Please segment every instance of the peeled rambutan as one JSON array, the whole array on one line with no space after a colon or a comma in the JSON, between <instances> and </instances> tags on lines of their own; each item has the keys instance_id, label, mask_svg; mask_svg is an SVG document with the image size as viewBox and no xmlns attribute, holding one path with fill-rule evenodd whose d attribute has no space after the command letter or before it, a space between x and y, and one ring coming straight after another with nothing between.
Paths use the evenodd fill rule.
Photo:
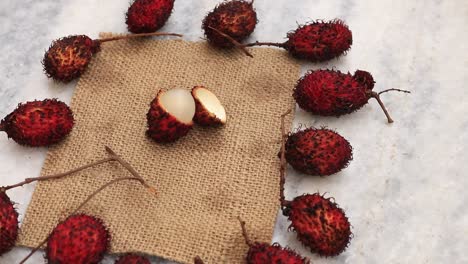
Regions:
<instances>
[{"instance_id":1,"label":"peeled rambutan","mask_svg":"<svg viewBox=\"0 0 468 264\"><path fill-rule=\"evenodd\" d=\"M3 190L0 190L0 256L9 251L14 247L18 234L18 214L15 209L13 204L7 195Z\"/></svg>"},{"instance_id":2,"label":"peeled rambutan","mask_svg":"<svg viewBox=\"0 0 468 264\"><path fill-rule=\"evenodd\" d=\"M135 33L147 33L154 32L162 28L170 16L172 12L174 4L174 0L135 0L130 6L126 14L126 23L129 31Z\"/></svg>"},{"instance_id":3,"label":"peeled rambutan","mask_svg":"<svg viewBox=\"0 0 468 264\"><path fill-rule=\"evenodd\" d=\"M322 21L317 21L302 26L287 35L288 40L283 43L257 42L245 45L246 47L251 46L277 46L285 49L293 56L300 59L305 59L314 62L326 61L339 56L347 52L350 48L352 44L352 34L347 25L342 20L336 19L328 22Z\"/></svg>"},{"instance_id":4,"label":"peeled rambutan","mask_svg":"<svg viewBox=\"0 0 468 264\"><path fill-rule=\"evenodd\" d=\"M195 115L195 101L191 94L188 90L177 88L166 91L160 90L155 99L151 102L147 117L148 129L146 133L149 137L159 143L164 143L173 142L188 134L188 133L193 126L193 119Z\"/></svg>"},{"instance_id":5,"label":"peeled rambutan","mask_svg":"<svg viewBox=\"0 0 468 264\"><path fill-rule=\"evenodd\" d=\"M285 154L287 162L296 170L309 175L324 176L335 174L347 166L352 159L352 148L347 140L337 133L331 130L323 128L322 129L308 128L307 129L296 132L289 135L286 144L286 152Z\"/></svg>"},{"instance_id":6,"label":"peeled rambutan","mask_svg":"<svg viewBox=\"0 0 468 264\"><path fill-rule=\"evenodd\" d=\"M145 257L134 254L127 254L117 259L119 260L116 260L115 264L151 264L151 262Z\"/></svg>"},{"instance_id":7,"label":"peeled rambutan","mask_svg":"<svg viewBox=\"0 0 468 264\"><path fill-rule=\"evenodd\" d=\"M206 88L202 86L197 86L193 88L191 92L196 104L196 110L194 118L194 122L202 126L215 126L224 125L226 122L226 113L224 108L219 100L216 95Z\"/></svg>"},{"instance_id":8,"label":"peeled rambutan","mask_svg":"<svg viewBox=\"0 0 468 264\"><path fill-rule=\"evenodd\" d=\"M47 242L46 253L46 258L49 264L54 264L64 263L71 264L96 264L100 262L109 248L110 242L110 235L102 220L85 214L72 215L57 225L49 237Z\"/></svg>"},{"instance_id":9,"label":"peeled rambutan","mask_svg":"<svg viewBox=\"0 0 468 264\"><path fill-rule=\"evenodd\" d=\"M375 98L378 102L387 117L389 123L393 122L385 107L380 99L380 94L390 91L399 91L409 93L409 91L394 89L385 90L379 93L372 91L375 82L371 74L368 72L360 70L356 71L354 75L342 73L334 70L316 70L308 73L299 80L294 90L293 96L300 107L306 111L319 115L326 116L339 116L351 113L359 109L368 103L369 98Z\"/></svg>"},{"instance_id":10,"label":"peeled rambutan","mask_svg":"<svg viewBox=\"0 0 468 264\"><path fill-rule=\"evenodd\" d=\"M85 35L74 35L58 39L54 41L46 52L42 61L44 71L48 77L61 82L67 83L81 76L81 75L86 69L93 55L100 51L101 43L111 41L138 37L153 36L182 36L178 34L168 33L148 33L146 34L132 34L94 40Z\"/></svg>"},{"instance_id":11,"label":"peeled rambutan","mask_svg":"<svg viewBox=\"0 0 468 264\"><path fill-rule=\"evenodd\" d=\"M233 41L219 33L219 31L227 35L236 41L241 42L248 37L254 30L257 23L257 15L253 7L253 1L249 2L241 0L234 0L221 3L205 17L202 24L202 28L209 43L216 47L225 48L231 48L236 46Z\"/></svg>"},{"instance_id":12,"label":"peeled rambutan","mask_svg":"<svg viewBox=\"0 0 468 264\"><path fill-rule=\"evenodd\" d=\"M280 201L283 214L288 217L291 222L290 228L296 232L298 240L302 242L305 246L310 248L312 252L316 253L322 256L335 256L341 254L346 248L350 241L352 235L349 222L343 210L339 208L337 204L329 198L325 198L321 195L317 193L304 195L296 197L291 201L287 201L284 194L286 159L285 127L284 118L289 112L282 116L281 124L282 134L281 160L280 175Z\"/></svg>"},{"instance_id":13,"label":"peeled rambutan","mask_svg":"<svg viewBox=\"0 0 468 264\"><path fill-rule=\"evenodd\" d=\"M292 250L288 248L282 248L279 244L275 243L272 245L265 243L256 242L252 242L249 238L245 226L245 222L239 219L241 224L242 230L243 235L246 243L249 247L249 250L246 256L246 264L268 264L272 263L279 264L309 264L310 262L306 258L302 257Z\"/></svg>"},{"instance_id":14,"label":"peeled rambutan","mask_svg":"<svg viewBox=\"0 0 468 264\"><path fill-rule=\"evenodd\" d=\"M65 138L70 132L74 125L74 119L71 109L64 103L55 99L46 99L41 101L35 101L27 102L23 104L19 104L17 108L0 122L0 131L6 132L8 136L21 145L36 146L47 146L58 142Z\"/></svg>"}]
</instances>

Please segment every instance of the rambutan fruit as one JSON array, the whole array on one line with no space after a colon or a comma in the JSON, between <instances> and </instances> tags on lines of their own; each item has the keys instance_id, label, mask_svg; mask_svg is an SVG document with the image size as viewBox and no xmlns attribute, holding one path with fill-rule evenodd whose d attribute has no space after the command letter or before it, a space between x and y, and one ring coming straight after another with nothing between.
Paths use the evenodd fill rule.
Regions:
<instances>
[{"instance_id":1,"label":"rambutan fruit","mask_svg":"<svg viewBox=\"0 0 468 264\"><path fill-rule=\"evenodd\" d=\"M309 72L299 80L294 90L293 96L300 107L306 111L319 115L326 116L339 116L351 113L359 109L368 103L369 98L375 98L378 102L387 117L389 123L394 122L380 99L380 94L390 91L397 91L409 93L409 91L394 89L385 90L379 93L372 91L375 82L371 74L368 72L360 70L356 71L354 75L342 73L334 70L316 70Z\"/></svg>"},{"instance_id":2,"label":"rambutan fruit","mask_svg":"<svg viewBox=\"0 0 468 264\"><path fill-rule=\"evenodd\" d=\"M323 128L322 129L309 128L296 132L289 135L286 144L286 152L285 154L287 162L296 170L309 175L326 176L334 174L340 171L347 166L352 159L352 148L347 140L337 133L331 130Z\"/></svg>"},{"instance_id":3,"label":"rambutan fruit","mask_svg":"<svg viewBox=\"0 0 468 264\"><path fill-rule=\"evenodd\" d=\"M100 51L101 43L116 40L149 36L182 36L178 34L168 33L149 33L145 34L134 34L94 40L85 35L74 35L54 40L49 48L46 52L42 61L44 71L48 77L61 82L67 83L81 76L81 75L86 69L93 55Z\"/></svg>"},{"instance_id":4,"label":"rambutan fruit","mask_svg":"<svg viewBox=\"0 0 468 264\"><path fill-rule=\"evenodd\" d=\"M246 45L246 47L253 46L274 46L284 48L293 56L297 58L317 62L326 61L344 54L349 50L352 44L352 33L346 24L342 20L336 19L327 22L325 21L317 21L301 26L297 29L287 34L288 41L282 43L260 42L251 43Z\"/></svg>"},{"instance_id":5,"label":"rambutan fruit","mask_svg":"<svg viewBox=\"0 0 468 264\"><path fill-rule=\"evenodd\" d=\"M194 99L189 91L181 88L175 88L167 91L160 90L155 99L151 102L149 110L147 114L147 120L148 126L147 135L158 143L164 143L173 142L188 134L188 133L193 126L193 119L195 115L196 108Z\"/></svg>"},{"instance_id":6,"label":"rambutan fruit","mask_svg":"<svg viewBox=\"0 0 468 264\"><path fill-rule=\"evenodd\" d=\"M15 209L13 204L7 195L3 190L0 190L0 256L9 251L14 247L18 234L18 214Z\"/></svg>"},{"instance_id":7,"label":"rambutan fruit","mask_svg":"<svg viewBox=\"0 0 468 264\"><path fill-rule=\"evenodd\" d=\"M202 86L197 86L193 88L191 92L194 99L195 100L196 110L194 118L194 122L202 126L215 126L224 125L226 122L226 113L224 108L219 100L214 93Z\"/></svg>"},{"instance_id":8,"label":"rambutan fruit","mask_svg":"<svg viewBox=\"0 0 468 264\"><path fill-rule=\"evenodd\" d=\"M235 43L224 35L218 32L221 32L227 35L236 41L241 42L248 37L254 30L257 23L257 15L253 7L253 0L249 2L241 0L232 0L220 4L203 19L202 28L209 43L215 47L224 48L231 48L235 46Z\"/></svg>"},{"instance_id":9,"label":"rambutan fruit","mask_svg":"<svg viewBox=\"0 0 468 264\"><path fill-rule=\"evenodd\" d=\"M129 31L135 33L147 33L154 32L158 30L163 27L170 16L172 12L174 4L174 0L135 0L130 6L126 14L126 23Z\"/></svg>"},{"instance_id":10,"label":"rambutan fruit","mask_svg":"<svg viewBox=\"0 0 468 264\"><path fill-rule=\"evenodd\" d=\"M279 264L308 264L311 262L303 257L302 257L294 251L288 248L282 248L279 244L275 243L272 245L265 243L256 242L252 242L249 238L245 226L245 222L239 219L241 226L243 235L246 243L249 247L249 250L246 256L246 264L268 264L272 263Z\"/></svg>"},{"instance_id":11,"label":"rambutan fruit","mask_svg":"<svg viewBox=\"0 0 468 264\"><path fill-rule=\"evenodd\" d=\"M85 214L77 214L69 217L57 225L49 237L47 242L46 253L46 258L49 264L59 264L63 263L72 264L97 264L102 260L110 245L110 235L102 220Z\"/></svg>"},{"instance_id":12,"label":"rambutan fruit","mask_svg":"<svg viewBox=\"0 0 468 264\"><path fill-rule=\"evenodd\" d=\"M117 259L119 260L116 260L115 264L151 264L151 262L145 257L134 254L127 254Z\"/></svg>"},{"instance_id":13,"label":"rambutan fruit","mask_svg":"<svg viewBox=\"0 0 468 264\"><path fill-rule=\"evenodd\" d=\"M64 103L55 99L47 99L40 101L32 101L21 104L11 113L4 118L0 123L0 131L6 132L9 138L22 145L33 146L47 146L58 142L65 138L70 132L74 125L74 119L71 109Z\"/></svg>"},{"instance_id":14,"label":"rambutan fruit","mask_svg":"<svg viewBox=\"0 0 468 264\"><path fill-rule=\"evenodd\" d=\"M290 228L296 232L298 240L302 242L305 246L310 248L312 252L324 256L335 256L341 254L346 248L349 243L352 236L350 223L344 212L331 198L327 198L317 193L304 195L296 197L291 201L286 200L284 194L286 159L285 127L284 118L290 111L282 116L281 124L282 134L281 160L280 175L280 202L283 213L291 222Z\"/></svg>"},{"instance_id":15,"label":"rambutan fruit","mask_svg":"<svg viewBox=\"0 0 468 264\"><path fill-rule=\"evenodd\" d=\"M194 259L194 264L204 264L203 260L198 256L197 255Z\"/></svg>"}]
</instances>

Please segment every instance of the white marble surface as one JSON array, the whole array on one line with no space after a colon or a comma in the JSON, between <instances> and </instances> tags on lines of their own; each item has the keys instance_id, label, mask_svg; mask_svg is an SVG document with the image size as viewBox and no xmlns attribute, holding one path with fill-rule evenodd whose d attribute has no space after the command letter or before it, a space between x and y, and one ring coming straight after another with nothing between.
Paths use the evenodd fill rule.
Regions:
<instances>
[{"instance_id":1,"label":"white marble surface","mask_svg":"<svg viewBox=\"0 0 468 264\"><path fill-rule=\"evenodd\" d=\"M348 55L328 63L304 65L304 70L331 67L346 71L362 69L371 71L377 82L376 91L394 87L412 90L412 95L389 93L382 97L396 121L393 125L386 124L384 116L375 101L356 113L340 118L320 118L298 110L294 125L327 126L336 130L348 139L354 147L354 159L347 169L336 175L326 178L307 177L288 170L287 198L309 192L329 192L346 211L353 226L354 237L347 251L338 257L325 259L311 254L296 241L295 234L285 230L289 222L279 214L274 240L289 246L318 263L468 263L468 180L465 176L468 169L468 156L463 152L468 143L468 92L468 67L467 42L468 6L465 0L294 0L257 1L255 2L260 22L251 40L284 41L286 32L311 19L343 18L353 31L354 43ZM0 118L12 111L17 103L29 100L56 97L69 103L76 82L66 85L53 83L44 76L40 62L44 51L53 39L70 34L85 34L96 38L99 32L126 32L124 14L128 6L128 0L1 0L0 6ZM32 149L19 146L0 133L0 185L15 183L26 177L38 176L47 149ZM199 26L204 16L219 1L213 0L176 0L174 12L163 30L185 34L186 40L198 40L203 36ZM35 185L9 191L10 198L16 202L22 219ZM29 251L20 247L0 257L0 263L16 263ZM27 263L43 263L42 253L38 253ZM152 263L169 263L155 258ZM104 263L112 263L112 258L107 258Z\"/></svg>"}]
</instances>

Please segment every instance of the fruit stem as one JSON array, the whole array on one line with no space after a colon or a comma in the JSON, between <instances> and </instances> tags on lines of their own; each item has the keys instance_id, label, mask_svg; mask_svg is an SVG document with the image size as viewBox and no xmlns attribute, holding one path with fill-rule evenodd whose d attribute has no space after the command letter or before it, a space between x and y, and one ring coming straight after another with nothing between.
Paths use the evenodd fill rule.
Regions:
<instances>
[{"instance_id":1,"label":"fruit stem","mask_svg":"<svg viewBox=\"0 0 468 264\"><path fill-rule=\"evenodd\" d=\"M375 98L381 107L388 120L388 123L393 123L394 121L389 114L385 106L381 100L379 94L373 91L371 93L371 97Z\"/></svg>"},{"instance_id":2,"label":"fruit stem","mask_svg":"<svg viewBox=\"0 0 468 264\"><path fill-rule=\"evenodd\" d=\"M31 183L35 181L43 181L53 179L58 179L83 170L92 167L114 160L114 158L110 157L111 158L107 158L94 162L90 163L69 171L62 173L51 175L39 177L29 178L27 178L23 181L16 184L11 185L2 187L0 187L0 192L5 192L5 191Z\"/></svg>"},{"instance_id":3,"label":"fruit stem","mask_svg":"<svg viewBox=\"0 0 468 264\"><path fill-rule=\"evenodd\" d=\"M200 257L198 256L197 255L194 259L194 264L204 264L204 263Z\"/></svg>"},{"instance_id":4,"label":"fruit stem","mask_svg":"<svg viewBox=\"0 0 468 264\"><path fill-rule=\"evenodd\" d=\"M253 245L252 241L250 239L246 230L245 223L246 225L245 221L243 221L239 216L238 219L240 223L242 231L242 234L245 240L245 243L250 247L254 246Z\"/></svg>"},{"instance_id":5,"label":"fruit stem","mask_svg":"<svg viewBox=\"0 0 468 264\"><path fill-rule=\"evenodd\" d=\"M266 42L261 42L257 41L253 43L246 44L242 45L245 47L260 46L273 46L281 48L285 48L286 44L287 43L282 43Z\"/></svg>"},{"instance_id":6,"label":"fruit stem","mask_svg":"<svg viewBox=\"0 0 468 264\"><path fill-rule=\"evenodd\" d=\"M138 181L142 184L145 185L144 181L140 178L136 177L121 177L123 178L118 178L110 181L99 188L87 197L85 201L80 204L70 215L74 215L75 214L88 202L100 192L111 185L117 182L127 180L134 180ZM45 244L46 244L50 236L50 235L31 251L20 263L21 264L25 263L32 255L36 252Z\"/></svg>"},{"instance_id":7,"label":"fruit stem","mask_svg":"<svg viewBox=\"0 0 468 264\"><path fill-rule=\"evenodd\" d=\"M390 88L392 89L388 89L380 92L377 94L380 95L387 92L391 91L395 91L407 93L411 93L410 91L406 90L398 89L394 88Z\"/></svg>"},{"instance_id":8,"label":"fruit stem","mask_svg":"<svg viewBox=\"0 0 468 264\"><path fill-rule=\"evenodd\" d=\"M174 33L156 32L153 33L148 33L130 34L124 35L106 38L98 39L98 41L102 43L103 42L113 41L117 40L135 38L151 36L174 36L181 37L184 35Z\"/></svg>"},{"instance_id":9,"label":"fruit stem","mask_svg":"<svg viewBox=\"0 0 468 264\"><path fill-rule=\"evenodd\" d=\"M248 51L244 45L240 43L236 40L227 34L226 34L211 26L208 26L208 27L227 39L232 43L238 48L242 50L246 55L252 58L253 58L253 55Z\"/></svg>"},{"instance_id":10,"label":"fruit stem","mask_svg":"<svg viewBox=\"0 0 468 264\"><path fill-rule=\"evenodd\" d=\"M292 111L290 108L288 111L281 115L281 147L280 168L280 204L282 209L284 210L287 206L289 202L285 200L284 192L285 178L286 163L285 154L285 140L287 136L285 126L285 117L291 113Z\"/></svg>"}]
</instances>

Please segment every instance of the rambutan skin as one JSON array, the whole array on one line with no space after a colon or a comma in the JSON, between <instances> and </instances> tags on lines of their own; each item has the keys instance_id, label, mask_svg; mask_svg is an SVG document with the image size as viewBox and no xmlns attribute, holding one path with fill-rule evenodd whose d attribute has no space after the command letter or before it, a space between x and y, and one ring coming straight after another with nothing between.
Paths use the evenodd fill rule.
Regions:
<instances>
[{"instance_id":1,"label":"rambutan skin","mask_svg":"<svg viewBox=\"0 0 468 264\"><path fill-rule=\"evenodd\" d=\"M115 264L151 264L151 262L146 258L145 257L134 254L127 254L117 259L119 260L116 260Z\"/></svg>"},{"instance_id":2,"label":"rambutan skin","mask_svg":"<svg viewBox=\"0 0 468 264\"><path fill-rule=\"evenodd\" d=\"M188 133L192 128L194 124L185 124L180 122L173 116L165 111L159 103L159 96L162 91L160 91L156 97L150 104L150 108L147 114L147 118L148 128L146 132L147 136L151 138L158 143L171 143L188 134Z\"/></svg>"},{"instance_id":3,"label":"rambutan skin","mask_svg":"<svg viewBox=\"0 0 468 264\"><path fill-rule=\"evenodd\" d=\"M208 127L216 127L220 126L224 124L217 116L212 113L208 112L197 98L195 91L198 87L194 87L191 92L192 96L194 97L195 105L196 109L195 114L193 119L195 123L201 126ZM200 86L198 86L202 88L204 87Z\"/></svg>"},{"instance_id":4,"label":"rambutan skin","mask_svg":"<svg viewBox=\"0 0 468 264\"><path fill-rule=\"evenodd\" d=\"M9 251L14 247L18 234L18 214L15 209L13 204L4 191L0 191L0 256Z\"/></svg>"},{"instance_id":5,"label":"rambutan skin","mask_svg":"<svg viewBox=\"0 0 468 264\"><path fill-rule=\"evenodd\" d=\"M93 55L100 50L100 42L92 40L92 39L84 35L74 35L55 40L45 54L42 62L46 75L54 80L66 83L71 81L81 76L81 75L86 69Z\"/></svg>"},{"instance_id":6,"label":"rambutan skin","mask_svg":"<svg viewBox=\"0 0 468 264\"><path fill-rule=\"evenodd\" d=\"M309 72L299 80L293 92L293 96L300 108L311 113L324 116L339 116L351 113L359 109L365 105L371 97L371 91L374 82L370 74L364 76L361 70L356 78L349 73L345 74L334 70L317 70Z\"/></svg>"},{"instance_id":7,"label":"rambutan skin","mask_svg":"<svg viewBox=\"0 0 468 264\"><path fill-rule=\"evenodd\" d=\"M297 234L298 239L306 246L310 248L312 252L324 256L335 256L341 254L346 248L350 240L352 235L349 222L343 210L338 207L337 204L317 193L299 196L289 203L285 211L291 222L290 226Z\"/></svg>"},{"instance_id":8,"label":"rambutan skin","mask_svg":"<svg viewBox=\"0 0 468 264\"><path fill-rule=\"evenodd\" d=\"M344 22L338 19L326 22L318 21L307 24L300 27L295 31L288 33L288 40L286 43L285 47L295 58L304 59L314 62L326 61L344 54L352 46L352 33Z\"/></svg>"},{"instance_id":9,"label":"rambutan skin","mask_svg":"<svg viewBox=\"0 0 468 264\"><path fill-rule=\"evenodd\" d=\"M216 47L225 48L230 48L234 47L234 44L223 36L211 29L210 26L228 35L237 41L241 42L252 34L257 24L257 15L253 7L253 3L241 0L234 0L221 3L205 17L202 23L202 28L209 43Z\"/></svg>"},{"instance_id":10,"label":"rambutan skin","mask_svg":"<svg viewBox=\"0 0 468 264\"><path fill-rule=\"evenodd\" d=\"M46 258L49 264L96 264L100 262L109 248L110 242L110 235L107 229L101 220L92 216L81 214L73 215L57 225L49 237L46 249Z\"/></svg>"},{"instance_id":11,"label":"rambutan skin","mask_svg":"<svg viewBox=\"0 0 468 264\"><path fill-rule=\"evenodd\" d=\"M287 248L283 248L278 244L269 245L265 243L254 243L250 248L247 254L246 259L247 264L302 264L309 264L310 262L306 259L300 256L292 250Z\"/></svg>"},{"instance_id":12,"label":"rambutan skin","mask_svg":"<svg viewBox=\"0 0 468 264\"><path fill-rule=\"evenodd\" d=\"M64 139L71 131L74 125L74 118L71 109L64 103L55 99L46 99L41 101L35 101L27 102L23 104L19 104L17 108L0 122L0 130L5 131L9 137L21 145L34 146L48 146L56 143Z\"/></svg>"},{"instance_id":13,"label":"rambutan skin","mask_svg":"<svg viewBox=\"0 0 468 264\"><path fill-rule=\"evenodd\" d=\"M164 26L171 14L173 9L174 4L174 0L135 0L131 5L128 10L126 14L126 23L129 31L135 33L149 33L154 32L158 30Z\"/></svg>"},{"instance_id":14,"label":"rambutan skin","mask_svg":"<svg viewBox=\"0 0 468 264\"><path fill-rule=\"evenodd\" d=\"M296 132L289 135L285 147L285 157L288 163L296 170L309 175L322 176L332 175L347 167L352 158L352 148L347 140L337 133L331 130L323 128L322 129L309 128Z\"/></svg>"}]
</instances>

